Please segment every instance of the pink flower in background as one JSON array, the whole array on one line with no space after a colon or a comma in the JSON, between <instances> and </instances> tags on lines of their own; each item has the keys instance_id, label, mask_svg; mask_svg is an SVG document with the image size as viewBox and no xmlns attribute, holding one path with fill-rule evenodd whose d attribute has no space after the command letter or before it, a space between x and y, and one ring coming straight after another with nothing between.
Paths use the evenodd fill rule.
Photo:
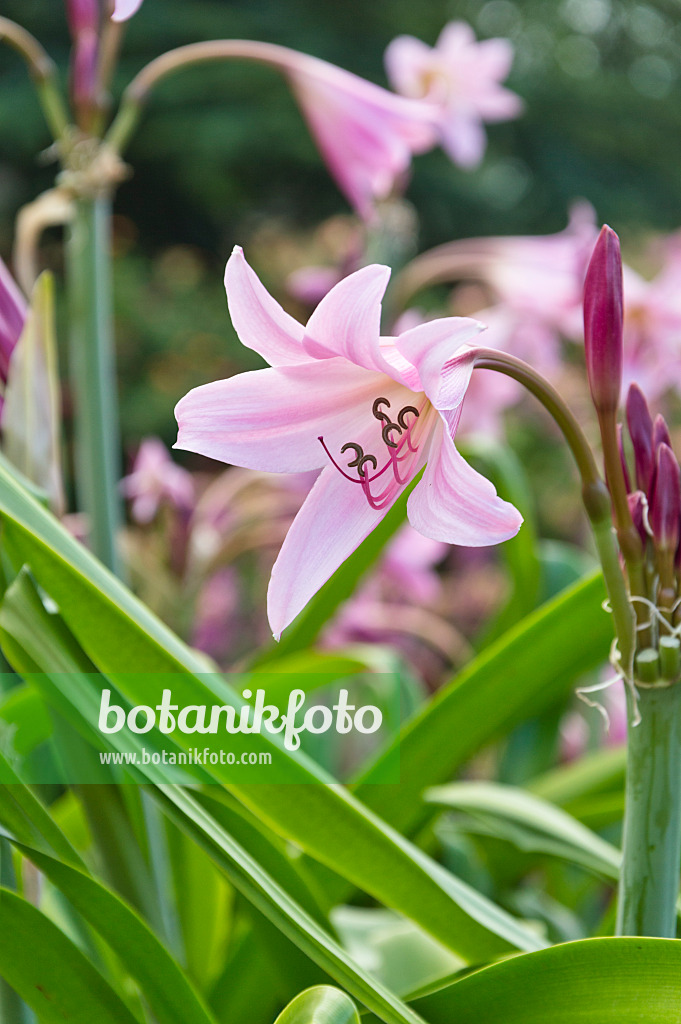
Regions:
<instances>
[{"instance_id":1,"label":"pink flower in background","mask_svg":"<svg viewBox=\"0 0 681 1024\"><path fill-rule=\"evenodd\" d=\"M437 105L439 111L438 129L441 145L455 163L468 168L477 165L485 152L486 137L482 122L502 121L517 117L523 110L521 98L499 84L508 76L513 58L513 46L507 39L494 39L478 42L469 24L456 21L444 27L434 48L411 36L398 36L387 48L385 59L388 76L395 90L408 97L425 99Z\"/></svg>"},{"instance_id":2,"label":"pink flower in background","mask_svg":"<svg viewBox=\"0 0 681 1024\"><path fill-rule=\"evenodd\" d=\"M24 326L28 311L27 302L2 260L0 258L0 378L4 383L7 379L10 357L18 341Z\"/></svg>"},{"instance_id":3,"label":"pink flower in background","mask_svg":"<svg viewBox=\"0 0 681 1024\"><path fill-rule=\"evenodd\" d=\"M412 155L430 149L436 143L435 110L430 103L399 97L373 83L316 58L278 47L267 47L273 56L266 62L279 66L286 75L321 154L337 183L357 212L365 219L372 218L374 202L388 197L397 184L405 185ZM253 44L264 51L266 44Z\"/></svg>"},{"instance_id":4,"label":"pink flower in background","mask_svg":"<svg viewBox=\"0 0 681 1024\"><path fill-rule=\"evenodd\" d=\"M661 271L649 282L627 266L623 267L624 279L624 313L623 346L624 351L623 384L625 390L634 380L652 401L672 387L681 393L681 290L678 285L681 275L681 256L671 241L667 251L667 259Z\"/></svg>"},{"instance_id":5,"label":"pink flower in background","mask_svg":"<svg viewBox=\"0 0 681 1024\"><path fill-rule=\"evenodd\" d=\"M237 247L228 263L225 278L231 318L242 343L260 353L272 367L195 388L176 407L179 429L177 447L257 470L285 473L322 470L287 536L271 575L267 612L276 637L296 617L312 596L373 529L425 464L425 474L408 500L409 521L423 535L437 541L476 546L494 544L517 533L522 520L516 508L499 499L492 484L466 464L453 443L476 352L468 344L482 326L463 317L432 321L392 338L380 338L381 301L390 274L387 267L369 266L340 281L322 300L305 327L286 314L264 288Z\"/></svg>"},{"instance_id":6,"label":"pink flower in background","mask_svg":"<svg viewBox=\"0 0 681 1024\"><path fill-rule=\"evenodd\" d=\"M162 502L166 501L181 511L187 512L192 509L194 502L194 482L190 473L174 463L166 447L160 439L152 437L141 442L131 473L121 481L121 488L125 496L132 501L131 513L134 520L141 524L147 524L154 518Z\"/></svg>"},{"instance_id":7,"label":"pink flower in background","mask_svg":"<svg viewBox=\"0 0 681 1024\"><path fill-rule=\"evenodd\" d=\"M115 4L114 11L112 15L112 20L120 22L125 21L135 14L142 4L143 0L115 0Z\"/></svg>"}]
</instances>

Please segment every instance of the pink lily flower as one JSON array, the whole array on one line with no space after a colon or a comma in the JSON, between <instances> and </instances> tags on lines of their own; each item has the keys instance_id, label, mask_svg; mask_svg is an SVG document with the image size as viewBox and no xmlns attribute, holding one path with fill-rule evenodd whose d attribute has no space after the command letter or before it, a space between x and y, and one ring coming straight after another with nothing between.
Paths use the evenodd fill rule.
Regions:
<instances>
[{"instance_id":1,"label":"pink lily flower","mask_svg":"<svg viewBox=\"0 0 681 1024\"><path fill-rule=\"evenodd\" d=\"M320 587L369 534L425 464L425 474L408 499L408 518L418 532L437 541L474 546L494 544L515 535L523 520L515 508L499 498L492 484L469 466L455 449L454 439L476 352L468 343L483 326L471 319L455 318L431 321L393 338L380 338L381 301L391 271L377 264L363 268L337 284L320 302L305 328L287 314L266 291L237 246L227 265L225 280L230 313L241 342L264 357L271 367L195 388L175 407L179 427L177 447L259 471L292 473L322 470L288 533L272 573L268 595L268 617L277 639Z\"/></svg>"},{"instance_id":2,"label":"pink lily flower","mask_svg":"<svg viewBox=\"0 0 681 1024\"><path fill-rule=\"evenodd\" d=\"M391 83L397 92L409 97L426 99L436 104L440 110L439 133L442 146L454 162L465 167L473 167L480 162L486 148L486 138L482 123L515 119L523 110L522 102L517 95L501 86L500 82L508 75L513 59L513 46L507 39L494 39L478 42L473 31L467 23L456 21L444 27L434 48L411 36L401 36L392 41L385 54L386 69Z\"/></svg>"},{"instance_id":3,"label":"pink lily flower","mask_svg":"<svg viewBox=\"0 0 681 1024\"><path fill-rule=\"evenodd\" d=\"M195 497L193 476L173 461L166 447L158 437L148 437L141 442L131 473L122 479L120 487L124 495L132 501L131 515L138 524L149 524L155 516L162 502L166 501L179 510L187 514L193 509Z\"/></svg>"},{"instance_id":4,"label":"pink lily flower","mask_svg":"<svg viewBox=\"0 0 681 1024\"><path fill-rule=\"evenodd\" d=\"M375 201L387 198L398 184L404 187L413 154L424 152L434 146L437 140L436 123L437 110L431 103L402 97L320 59L278 46L256 42L234 43L243 54L278 68L286 76L317 146L335 180L352 205L365 220L373 219Z\"/></svg>"},{"instance_id":5,"label":"pink lily flower","mask_svg":"<svg viewBox=\"0 0 681 1024\"><path fill-rule=\"evenodd\" d=\"M143 0L115 0L114 11L112 15L112 20L119 22L125 21L134 15L141 6Z\"/></svg>"}]
</instances>

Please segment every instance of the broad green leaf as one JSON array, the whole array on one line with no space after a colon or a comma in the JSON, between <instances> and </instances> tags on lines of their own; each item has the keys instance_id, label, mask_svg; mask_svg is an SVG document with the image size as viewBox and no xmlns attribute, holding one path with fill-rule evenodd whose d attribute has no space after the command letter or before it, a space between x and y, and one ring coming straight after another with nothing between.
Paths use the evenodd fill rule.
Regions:
<instances>
[{"instance_id":1,"label":"broad green leaf","mask_svg":"<svg viewBox=\"0 0 681 1024\"><path fill-rule=\"evenodd\" d=\"M28 685L14 687L0 697L0 719L13 729L12 746L18 754L25 755L31 752L38 745L48 739L52 732L52 724L43 701L37 692Z\"/></svg>"},{"instance_id":2,"label":"broad green leaf","mask_svg":"<svg viewBox=\"0 0 681 1024\"><path fill-rule=\"evenodd\" d=\"M509 915L445 870L370 812L345 789L335 784L309 760L289 753L267 735L252 733L248 738L252 750L268 750L287 760L293 773L305 785L235 785L226 765L211 766L213 778L229 784L235 795L279 832L376 898L409 917L444 944L468 960L479 961L513 948L534 949L542 944ZM29 497L0 465L0 511L16 552L29 563L40 584L57 602L65 622L96 667L115 681L132 704L152 704L149 673L156 671L174 672L173 695L180 704L209 704L216 694L221 703L231 699L240 707L241 701L222 680L215 678L215 690L208 687L203 663L114 577L62 529L56 521ZM14 592L6 594L2 613L7 633L23 630L23 648L49 672L54 668L51 656L28 649L38 632L43 643L47 634L44 630L26 629L27 612L17 615L10 630L3 616L10 614ZM93 694L86 721L94 728L99 704ZM177 743L192 747L192 736L179 733ZM218 737L206 735L206 742L219 749ZM151 781L168 781L162 774Z\"/></svg>"},{"instance_id":3,"label":"broad green leaf","mask_svg":"<svg viewBox=\"0 0 681 1024\"><path fill-rule=\"evenodd\" d=\"M291 898L284 888L263 869L210 815L195 799L189 791L173 786L165 786L156 790L157 796L164 804L168 812L196 843L202 846L222 869L229 880L246 898L316 963L358 1000L387 1024L423 1024L422 1019L353 960L331 936Z\"/></svg>"},{"instance_id":4,"label":"broad green leaf","mask_svg":"<svg viewBox=\"0 0 681 1024\"><path fill-rule=\"evenodd\" d=\"M0 823L12 836L28 845L35 846L54 854L67 863L82 866L82 861L79 855L45 808L29 788L24 784L4 757L0 753Z\"/></svg>"},{"instance_id":5,"label":"broad green leaf","mask_svg":"<svg viewBox=\"0 0 681 1024\"><path fill-rule=\"evenodd\" d=\"M539 938L471 887L461 881L350 797L342 787L324 788L317 786L259 786L231 787L239 799L280 835L293 841L311 856L374 897L404 914L451 950L470 962L485 960L514 948L538 948L543 944ZM407 866L406 855L411 865L420 867L418 872ZM450 896L450 901L442 901L443 892Z\"/></svg>"},{"instance_id":6,"label":"broad green leaf","mask_svg":"<svg viewBox=\"0 0 681 1024\"><path fill-rule=\"evenodd\" d=\"M85 956L57 926L31 904L7 889L0 889L0 974L35 1012L42 1024L94 1024L139 1024L127 1006Z\"/></svg>"},{"instance_id":7,"label":"broad green leaf","mask_svg":"<svg viewBox=\"0 0 681 1024\"><path fill-rule=\"evenodd\" d=\"M554 946L538 952L513 957L474 972L433 994L416 1000L415 1005L431 1024L607 1024L678 1024L681 1001L681 942L672 939L611 937L581 940Z\"/></svg>"},{"instance_id":8,"label":"broad green leaf","mask_svg":"<svg viewBox=\"0 0 681 1024\"><path fill-rule=\"evenodd\" d=\"M44 272L37 280L32 293L29 312L21 335L10 357L2 417L3 451L26 478L46 492L53 508L60 512L64 505L61 470L61 406L54 320L54 281L50 272Z\"/></svg>"},{"instance_id":9,"label":"broad green leaf","mask_svg":"<svg viewBox=\"0 0 681 1024\"><path fill-rule=\"evenodd\" d=\"M617 880L622 855L616 847L602 839L564 811L520 788L487 782L455 783L426 790L425 801L438 806L463 811L473 816L480 815L486 820L518 827L526 848L542 851L581 865L592 871Z\"/></svg>"},{"instance_id":10,"label":"broad green leaf","mask_svg":"<svg viewBox=\"0 0 681 1024\"><path fill-rule=\"evenodd\" d=\"M360 1019L355 1005L345 992L331 986L321 985L306 989L292 1000L277 1018L275 1024L360 1024Z\"/></svg>"},{"instance_id":11,"label":"broad green leaf","mask_svg":"<svg viewBox=\"0 0 681 1024\"><path fill-rule=\"evenodd\" d=\"M66 896L72 905L96 930L120 958L125 968L137 981L159 1024L215 1024L214 1019L176 962L137 913L113 892L83 872L26 845L15 843L16 847Z\"/></svg>"},{"instance_id":12,"label":"broad green leaf","mask_svg":"<svg viewBox=\"0 0 681 1024\"><path fill-rule=\"evenodd\" d=\"M456 770L483 746L527 718L533 716L569 692L578 677L606 661L612 637L611 619L600 607L605 595L601 574L591 575L533 613L483 651L406 724L398 740L401 782L399 786L370 785L382 768L383 754L363 775L355 794L383 818L401 830L416 830L426 815L419 796L427 786L448 781Z\"/></svg>"}]
</instances>

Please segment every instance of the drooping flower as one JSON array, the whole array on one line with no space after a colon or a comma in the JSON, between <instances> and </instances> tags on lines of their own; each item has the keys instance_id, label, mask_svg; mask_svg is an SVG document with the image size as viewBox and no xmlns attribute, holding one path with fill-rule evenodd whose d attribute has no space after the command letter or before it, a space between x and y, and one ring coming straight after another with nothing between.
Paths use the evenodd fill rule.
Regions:
<instances>
[{"instance_id":1,"label":"drooping flower","mask_svg":"<svg viewBox=\"0 0 681 1024\"><path fill-rule=\"evenodd\" d=\"M187 512L192 509L194 502L194 483L191 474L174 462L162 441L154 436L142 440L131 473L121 481L121 489L126 497L132 501L131 515L137 523L144 524L151 522L163 501L167 501L180 511Z\"/></svg>"},{"instance_id":2,"label":"drooping flower","mask_svg":"<svg viewBox=\"0 0 681 1024\"><path fill-rule=\"evenodd\" d=\"M112 20L120 22L127 20L134 15L141 6L143 0L115 0L114 12L112 16Z\"/></svg>"},{"instance_id":3,"label":"drooping flower","mask_svg":"<svg viewBox=\"0 0 681 1024\"><path fill-rule=\"evenodd\" d=\"M277 637L336 569L366 537L425 465L424 475L409 498L408 515L413 526L426 537L449 543L479 546L497 543L515 534L523 521L515 508L498 498L492 484L469 466L455 449L454 439L476 352L469 343L482 327L475 321L457 317L429 322L393 338L380 338L381 301L390 273L386 266L368 266L344 279L323 298L305 328L286 313L267 292L237 247L228 262L225 281L231 318L242 343L263 355L271 367L195 388L175 408L179 427L177 446L246 468L281 473L322 470L288 534L271 575L267 614Z\"/></svg>"},{"instance_id":4,"label":"drooping flower","mask_svg":"<svg viewBox=\"0 0 681 1024\"><path fill-rule=\"evenodd\" d=\"M235 46L248 56L277 68L286 76L318 148L336 182L361 217L372 219L375 201L387 198L398 184L405 185L412 155L432 148L437 142L436 124L437 110L431 103L398 96L375 84L320 59L279 46L255 42L236 42Z\"/></svg>"},{"instance_id":5,"label":"drooping flower","mask_svg":"<svg viewBox=\"0 0 681 1024\"><path fill-rule=\"evenodd\" d=\"M399 36L387 48L385 59L388 76L394 88L404 96L427 99L439 108L438 129L441 145L455 163L465 167L472 167L479 163L485 151L486 139L483 123L501 121L517 117L522 111L522 100L499 83L508 76L513 58L513 46L507 39L494 39L478 42L471 27L463 22L450 22L442 31L434 48L411 36Z\"/></svg>"}]
</instances>

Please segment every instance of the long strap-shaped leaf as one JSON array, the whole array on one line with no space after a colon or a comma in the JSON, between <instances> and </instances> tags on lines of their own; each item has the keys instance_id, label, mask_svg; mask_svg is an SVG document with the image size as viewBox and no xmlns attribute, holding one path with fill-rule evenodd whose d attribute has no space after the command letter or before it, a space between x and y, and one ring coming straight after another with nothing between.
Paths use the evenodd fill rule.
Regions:
<instances>
[{"instance_id":1,"label":"long strap-shaped leaf","mask_svg":"<svg viewBox=\"0 0 681 1024\"><path fill-rule=\"evenodd\" d=\"M475 972L433 994L415 1001L415 1005L427 1018L430 1024L595 1024L678 1024L681 1001L681 944L678 940L633 937L588 939L559 945L537 952L513 957Z\"/></svg>"},{"instance_id":2,"label":"long strap-shaped leaf","mask_svg":"<svg viewBox=\"0 0 681 1024\"><path fill-rule=\"evenodd\" d=\"M379 900L409 916L455 952L472 962L487 959L514 948L538 949L543 943L499 908L444 870L364 807L343 787L328 784L328 776L309 761L287 752L266 735L249 735L251 749L271 750L279 758L284 757L302 786L233 786L233 791L282 833ZM211 691L200 660L23 490L0 465L0 509L13 549L28 562L42 586L57 601L65 621L95 666L115 680L135 705L151 703L140 687L149 686L148 672L174 672L181 704L206 704L216 697L221 702L229 697L228 685L217 680L218 692ZM220 781L231 782L227 767L220 765L211 770ZM281 803L287 793L288 811ZM192 740L181 734L177 742ZM34 641L27 636L23 647ZM241 699L231 694L237 706Z\"/></svg>"},{"instance_id":3,"label":"long strap-shaped leaf","mask_svg":"<svg viewBox=\"0 0 681 1024\"><path fill-rule=\"evenodd\" d=\"M177 963L137 913L105 886L85 873L24 844L15 842L15 847L41 870L118 955L127 971L137 980L159 1024L215 1024L215 1020L201 1000ZM0 902L0 920L3 907Z\"/></svg>"},{"instance_id":4,"label":"long strap-shaped leaf","mask_svg":"<svg viewBox=\"0 0 681 1024\"><path fill-rule=\"evenodd\" d=\"M130 1010L86 957L57 926L31 904L9 890L0 888L0 974L35 1012L42 1024L94 1024L138 1024Z\"/></svg>"},{"instance_id":5,"label":"long strap-shaped leaf","mask_svg":"<svg viewBox=\"0 0 681 1024\"><path fill-rule=\"evenodd\" d=\"M601 575L595 574L571 587L517 625L478 656L447 685L405 726L398 740L401 782L399 786L371 786L373 778L380 778L382 758L366 772L355 792L366 804L401 831L417 829L429 812L420 802L420 794L427 786L448 781L457 769L482 746L547 707L569 691L578 677L606 661L612 637L612 623L600 606L605 594Z\"/></svg>"}]
</instances>

